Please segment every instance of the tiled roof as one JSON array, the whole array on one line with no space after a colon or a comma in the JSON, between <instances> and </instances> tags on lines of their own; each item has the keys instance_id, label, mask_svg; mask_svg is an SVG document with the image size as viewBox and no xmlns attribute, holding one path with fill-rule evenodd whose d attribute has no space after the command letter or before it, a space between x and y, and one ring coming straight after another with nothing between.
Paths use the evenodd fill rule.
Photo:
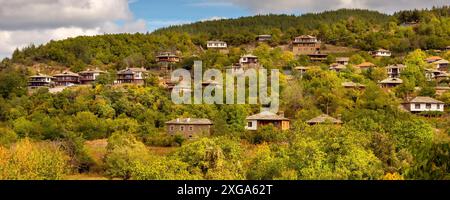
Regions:
<instances>
[{"instance_id":1,"label":"tiled roof","mask_svg":"<svg viewBox=\"0 0 450 200\"><path fill-rule=\"evenodd\" d=\"M370 62L364 62L358 65L355 66L360 68L363 67L361 68L368 67L372 67L376 66L376 65Z\"/></svg>"},{"instance_id":2,"label":"tiled roof","mask_svg":"<svg viewBox=\"0 0 450 200\"><path fill-rule=\"evenodd\" d=\"M148 71L144 68L128 68L123 70L122 70L117 73L120 74L133 74L137 72L146 72Z\"/></svg>"},{"instance_id":3,"label":"tiled roof","mask_svg":"<svg viewBox=\"0 0 450 200\"><path fill-rule=\"evenodd\" d=\"M289 120L289 119L282 116L280 116L274 113L267 111L263 111L263 112L250 116L245 119L250 120Z\"/></svg>"},{"instance_id":4,"label":"tiled roof","mask_svg":"<svg viewBox=\"0 0 450 200\"><path fill-rule=\"evenodd\" d=\"M419 96L417 97L416 97L409 102L412 103L437 103L442 104L445 102L439 101L430 97L423 96Z\"/></svg>"},{"instance_id":5,"label":"tiled roof","mask_svg":"<svg viewBox=\"0 0 450 200\"><path fill-rule=\"evenodd\" d=\"M72 76L76 77L80 76L76 73L74 73L70 71L65 71L65 72L58 74L54 75L55 77L62 76Z\"/></svg>"},{"instance_id":6,"label":"tiled roof","mask_svg":"<svg viewBox=\"0 0 450 200\"><path fill-rule=\"evenodd\" d=\"M166 122L166 124L179 124L196 125L210 125L214 124L208 119L200 118L180 118L176 119Z\"/></svg>"},{"instance_id":7,"label":"tiled roof","mask_svg":"<svg viewBox=\"0 0 450 200\"><path fill-rule=\"evenodd\" d=\"M380 83L385 84L402 84L403 82L403 80L398 78L387 78L387 79L380 81Z\"/></svg>"},{"instance_id":8,"label":"tiled roof","mask_svg":"<svg viewBox=\"0 0 450 200\"><path fill-rule=\"evenodd\" d=\"M324 123L328 121L333 123L336 124L342 124L342 121L338 119L336 119L328 115L324 114L321 115L306 122L309 124L311 124Z\"/></svg>"}]
</instances>

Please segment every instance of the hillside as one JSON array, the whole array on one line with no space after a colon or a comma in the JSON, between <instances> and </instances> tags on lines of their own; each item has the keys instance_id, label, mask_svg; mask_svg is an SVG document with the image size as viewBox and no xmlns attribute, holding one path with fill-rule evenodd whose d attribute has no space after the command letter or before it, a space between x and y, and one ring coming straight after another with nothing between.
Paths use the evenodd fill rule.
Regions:
<instances>
[{"instance_id":1,"label":"hillside","mask_svg":"<svg viewBox=\"0 0 450 200\"><path fill-rule=\"evenodd\" d=\"M198 46L205 46L206 41L216 39L225 41L233 47L239 47L254 42L257 34L272 34L273 38L271 46L287 45L296 36L303 34L310 34L318 36L322 41L332 45L345 46L365 50L373 50L379 48L389 49L399 53L407 52L414 49L439 49L450 45L450 9L446 7L431 10L399 12L392 16L373 11L366 10L346 9L298 16L288 15L265 15L202 22L165 28L146 34L126 34L102 35L89 37L85 36L58 41L52 41L44 45L36 46L32 45L26 48L14 52L11 60L5 59L2 64L17 63L29 66L35 63L69 66L74 71L85 69L88 65L101 66L110 65L117 69L127 66L144 66L149 68L155 65L155 55L162 51L178 51L185 57L201 54ZM417 26L412 27L401 24L408 21L420 22Z\"/></svg>"}]
</instances>

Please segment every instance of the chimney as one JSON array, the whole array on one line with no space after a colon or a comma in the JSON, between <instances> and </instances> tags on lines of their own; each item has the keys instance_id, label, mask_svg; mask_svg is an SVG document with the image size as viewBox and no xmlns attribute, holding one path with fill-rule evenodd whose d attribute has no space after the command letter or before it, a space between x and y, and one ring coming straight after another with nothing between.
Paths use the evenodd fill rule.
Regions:
<instances>
[{"instance_id":1,"label":"chimney","mask_svg":"<svg viewBox=\"0 0 450 200\"><path fill-rule=\"evenodd\" d=\"M179 117L178 119L177 117L176 122L179 123L180 121Z\"/></svg>"},{"instance_id":2,"label":"chimney","mask_svg":"<svg viewBox=\"0 0 450 200\"><path fill-rule=\"evenodd\" d=\"M191 118L187 118L187 120L185 121L190 122Z\"/></svg>"}]
</instances>

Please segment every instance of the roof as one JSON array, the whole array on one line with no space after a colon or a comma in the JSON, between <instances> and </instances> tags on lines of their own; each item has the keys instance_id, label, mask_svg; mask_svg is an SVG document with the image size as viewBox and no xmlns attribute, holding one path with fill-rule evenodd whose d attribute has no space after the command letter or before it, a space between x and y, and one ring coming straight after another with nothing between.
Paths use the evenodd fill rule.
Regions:
<instances>
[{"instance_id":1,"label":"roof","mask_svg":"<svg viewBox=\"0 0 450 200\"><path fill-rule=\"evenodd\" d=\"M354 88L362 88L367 86L364 85L359 83L349 82L344 82L341 84L343 87Z\"/></svg>"},{"instance_id":2,"label":"roof","mask_svg":"<svg viewBox=\"0 0 450 200\"><path fill-rule=\"evenodd\" d=\"M298 36L295 38L308 39L316 39L316 37L315 36L307 35L300 35L302 36Z\"/></svg>"},{"instance_id":3,"label":"roof","mask_svg":"<svg viewBox=\"0 0 450 200\"><path fill-rule=\"evenodd\" d=\"M245 54L247 55L244 55L240 58L246 58L244 57L249 58L259 58L257 56L250 54Z\"/></svg>"},{"instance_id":4,"label":"roof","mask_svg":"<svg viewBox=\"0 0 450 200\"><path fill-rule=\"evenodd\" d=\"M385 79L379 82L382 84L402 84L403 82L403 80L399 78L389 78Z\"/></svg>"},{"instance_id":5,"label":"roof","mask_svg":"<svg viewBox=\"0 0 450 200\"><path fill-rule=\"evenodd\" d=\"M336 62L347 62L351 59L348 57L337 57L336 60Z\"/></svg>"},{"instance_id":6,"label":"roof","mask_svg":"<svg viewBox=\"0 0 450 200\"><path fill-rule=\"evenodd\" d=\"M334 63L330 65L330 69L346 69L346 66L341 64L335 63Z\"/></svg>"},{"instance_id":7,"label":"roof","mask_svg":"<svg viewBox=\"0 0 450 200\"><path fill-rule=\"evenodd\" d=\"M390 50L383 49L379 49L374 52L390 52Z\"/></svg>"},{"instance_id":8,"label":"roof","mask_svg":"<svg viewBox=\"0 0 450 200\"><path fill-rule=\"evenodd\" d=\"M364 62L358 65L356 65L356 67L363 68L368 67L372 67L376 66L376 65L370 62Z\"/></svg>"},{"instance_id":9,"label":"roof","mask_svg":"<svg viewBox=\"0 0 450 200\"><path fill-rule=\"evenodd\" d=\"M144 68L128 68L123 70L122 70L117 73L120 74L133 74L139 72L144 72L148 71Z\"/></svg>"},{"instance_id":10,"label":"roof","mask_svg":"<svg viewBox=\"0 0 450 200\"><path fill-rule=\"evenodd\" d=\"M264 35L259 35L256 37L271 37L273 36L266 34L262 34Z\"/></svg>"},{"instance_id":11,"label":"roof","mask_svg":"<svg viewBox=\"0 0 450 200\"><path fill-rule=\"evenodd\" d=\"M79 74L92 73L104 73L106 72L101 70L95 69L96 70L89 69L84 71L79 72Z\"/></svg>"},{"instance_id":12,"label":"roof","mask_svg":"<svg viewBox=\"0 0 450 200\"><path fill-rule=\"evenodd\" d=\"M164 57L178 57L175 53L169 52L161 52L157 57L156 55L157 58Z\"/></svg>"},{"instance_id":13,"label":"roof","mask_svg":"<svg viewBox=\"0 0 450 200\"><path fill-rule=\"evenodd\" d=\"M76 73L74 73L70 71L65 71L65 72L58 74L54 75L54 77L65 76L72 76L76 77L80 76Z\"/></svg>"},{"instance_id":14,"label":"roof","mask_svg":"<svg viewBox=\"0 0 450 200\"><path fill-rule=\"evenodd\" d=\"M178 118L170 121L166 122L166 124L173 124L190 125L210 125L214 124L208 119L202 118Z\"/></svg>"},{"instance_id":15,"label":"roof","mask_svg":"<svg viewBox=\"0 0 450 200\"><path fill-rule=\"evenodd\" d=\"M450 62L448 60L442 59L440 60L438 60L431 63L433 64L449 64Z\"/></svg>"},{"instance_id":16,"label":"roof","mask_svg":"<svg viewBox=\"0 0 450 200\"><path fill-rule=\"evenodd\" d=\"M427 62L434 62L438 60L442 60L442 58L438 56L432 56L425 59Z\"/></svg>"},{"instance_id":17,"label":"roof","mask_svg":"<svg viewBox=\"0 0 450 200\"><path fill-rule=\"evenodd\" d=\"M289 119L282 116L281 116L269 111L263 111L263 112L250 116L249 116L245 119L250 120L280 120L278 121L285 120L289 120Z\"/></svg>"},{"instance_id":18,"label":"roof","mask_svg":"<svg viewBox=\"0 0 450 200\"><path fill-rule=\"evenodd\" d=\"M310 69L310 67L300 66L296 67L293 69L298 70L306 70Z\"/></svg>"},{"instance_id":19,"label":"roof","mask_svg":"<svg viewBox=\"0 0 450 200\"><path fill-rule=\"evenodd\" d=\"M207 43L227 43L223 41L213 40L215 41L207 41Z\"/></svg>"},{"instance_id":20,"label":"roof","mask_svg":"<svg viewBox=\"0 0 450 200\"><path fill-rule=\"evenodd\" d=\"M445 102L439 101L430 97L423 96L420 96L416 97L410 101L408 102L411 103L432 103L445 104L443 103Z\"/></svg>"},{"instance_id":21,"label":"roof","mask_svg":"<svg viewBox=\"0 0 450 200\"><path fill-rule=\"evenodd\" d=\"M390 65L386 67L387 69L400 68L406 68L406 66L402 64L397 64L393 65Z\"/></svg>"},{"instance_id":22,"label":"roof","mask_svg":"<svg viewBox=\"0 0 450 200\"><path fill-rule=\"evenodd\" d=\"M328 121L333 123L336 124L342 124L343 122L341 120L337 119L325 114L323 114L319 116L312 119L306 122L309 124L311 124L324 123Z\"/></svg>"}]
</instances>

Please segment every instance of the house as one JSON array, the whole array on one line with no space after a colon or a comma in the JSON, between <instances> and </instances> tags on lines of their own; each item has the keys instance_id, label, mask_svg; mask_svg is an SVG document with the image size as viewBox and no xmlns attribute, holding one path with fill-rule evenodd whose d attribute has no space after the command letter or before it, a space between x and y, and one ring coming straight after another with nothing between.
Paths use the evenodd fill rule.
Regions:
<instances>
[{"instance_id":1,"label":"house","mask_svg":"<svg viewBox=\"0 0 450 200\"><path fill-rule=\"evenodd\" d=\"M210 49L226 49L227 47L227 43L222 41L208 41L207 44L207 48Z\"/></svg>"},{"instance_id":2,"label":"house","mask_svg":"<svg viewBox=\"0 0 450 200\"><path fill-rule=\"evenodd\" d=\"M165 72L165 73L171 71L174 64L178 63L181 61L180 57L175 54L176 53L168 52L161 52L157 57L156 55L156 60L160 68L160 71Z\"/></svg>"},{"instance_id":3,"label":"house","mask_svg":"<svg viewBox=\"0 0 450 200\"><path fill-rule=\"evenodd\" d=\"M247 124L245 128L246 130L255 131L264 126L271 124L276 128L280 130L289 130L290 126L290 121L289 119L284 117L284 114L280 115L278 115L272 112L268 111L263 111L261 113L246 117Z\"/></svg>"},{"instance_id":4,"label":"house","mask_svg":"<svg viewBox=\"0 0 450 200\"><path fill-rule=\"evenodd\" d=\"M392 88L402 84L403 82L403 80L399 78L389 78L385 79L379 82L379 83L382 88Z\"/></svg>"},{"instance_id":5,"label":"house","mask_svg":"<svg viewBox=\"0 0 450 200\"><path fill-rule=\"evenodd\" d=\"M53 84L54 77L39 73L39 74L32 76L30 76L28 81L28 85L30 88L47 87L51 87L54 83Z\"/></svg>"},{"instance_id":6,"label":"house","mask_svg":"<svg viewBox=\"0 0 450 200\"><path fill-rule=\"evenodd\" d=\"M438 70L443 72L447 72L449 71L449 67L450 63L448 60L443 59L430 63L431 64Z\"/></svg>"},{"instance_id":7,"label":"house","mask_svg":"<svg viewBox=\"0 0 450 200\"><path fill-rule=\"evenodd\" d=\"M375 57L391 57L392 55L391 51L384 49L379 49L370 53Z\"/></svg>"},{"instance_id":8,"label":"house","mask_svg":"<svg viewBox=\"0 0 450 200\"><path fill-rule=\"evenodd\" d=\"M337 119L325 114L323 114L319 116L307 121L306 123L310 125L314 125L327 123L338 124L342 124L343 122L341 120Z\"/></svg>"},{"instance_id":9,"label":"house","mask_svg":"<svg viewBox=\"0 0 450 200\"><path fill-rule=\"evenodd\" d=\"M258 35L256 39L258 42L263 42L270 41L272 40L272 36L270 35Z\"/></svg>"},{"instance_id":10,"label":"house","mask_svg":"<svg viewBox=\"0 0 450 200\"><path fill-rule=\"evenodd\" d=\"M346 69L347 67L344 65L338 63L334 63L332 64L331 64L329 69L333 71L340 72Z\"/></svg>"},{"instance_id":11,"label":"house","mask_svg":"<svg viewBox=\"0 0 450 200\"><path fill-rule=\"evenodd\" d=\"M299 66L294 68L298 73L299 73L302 78L304 74L305 75L310 68L310 67Z\"/></svg>"},{"instance_id":12,"label":"house","mask_svg":"<svg viewBox=\"0 0 450 200\"><path fill-rule=\"evenodd\" d=\"M349 64L349 58L347 57L337 57L336 59L336 63L343 65L345 65L345 66Z\"/></svg>"},{"instance_id":13,"label":"house","mask_svg":"<svg viewBox=\"0 0 450 200\"><path fill-rule=\"evenodd\" d=\"M65 72L58 74L54 75L55 80L55 84L58 86L70 86L75 85L80 83L80 76L77 74L70 71L65 71Z\"/></svg>"},{"instance_id":14,"label":"house","mask_svg":"<svg viewBox=\"0 0 450 200\"><path fill-rule=\"evenodd\" d=\"M401 73L406 67L405 65L401 64L397 64L395 65L390 65L386 67L387 73L389 78L399 78L401 74Z\"/></svg>"},{"instance_id":15,"label":"house","mask_svg":"<svg viewBox=\"0 0 450 200\"><path fill-rule=\"evenodd\" d=\"M117 73L118 78L117 79L117 83L122 84L126 83L137 84L144 84L144 81L147 71L145 68L127 68L123 70L122 70Z\"/></svg>"},{"instance_id":16,"label":"house","mask_svg":"<svg viewBox=\"0 0 450 200\"><path fill-rule=\"evenodd\" d=\"M80 75L80 83L83 84L90 84L94 82L97 78L99 76L102 74L105 74L105 72L97 69L93 70L89 69L88 70L77 73Z\"/></svg>"},{"instance_id":17,"label":"house","mask_svg":"<svg viewBox=\"0 0 450 200\"><path fill-rule=\"evenodd\" d=\"M188 139L195 138L202 135L209 135L211 134L210 129L213 124L209 119L191 118L178 118L173 120L166 122L167 129L167 133L172 136L179 134Z\"/></svg>"},{"instance_id":18,"label":"house","mask_svg":"<svg viewBox=\"0 0 450 200\"><path fill-rule=\"evenodd\" d=\"M425 76L429 82L435 80L439 82L442 80L446 80L450 78L450 75L447 73L442 71L431 69L425 69Z\"/></svg>"},{"instance_id":19,"label":"house","mask_svg":"<svg viewBox=\"0 0 450 200\"><path fill-rule=\"evenodd\" d=\"M405 109L413 113L432 111L444 112L444 106L445 106L444 102L436 100L430 97L426 97L421 96L417 97L416 97L408 102L402 103L405 108Z\"/></svg>"},{"instance_id":20,"label":"house","mask_svg":"<svg viewBox=\"0 0 450 200\"><path fill-rule=\"evenodd\" d=\"M296 55L303 55L314 54L320 51L321 46L321 42L316 37L309 35L304 35L296 37L292 43L293 47L293 53Z\"/></svg>"},{"instance_id":21,"label":"house","mask_svg":"<svg viewBox=\"0 0 450 200\"><path fill-rule=\"evenodd\" d=\"M365 70L376 66L376 65L370 62L364 62L358 65L356 65L356 67L362 70Z\"/></svg>"},{"instance_id":22,"label":"house","mask_svg":"<svg viewBox=\"0 0 450 200\"><path fill-rule=\"evenodd\" d=\"M326 61L328 56L328 54L324 54L319 52L317 52L313 54L309 54L307 55L311 61L315 62L319 62Z\"/></svg>"},{"instance_id":23,"label":"house","mask_svg":"<svg viewBox=\"0 0 450 200\"><path fill-rule=\"evenodd\" d=\"M341 84L344 88L349 89L364 89L367 87L364 85L359 83L349 82L344 82Z\"/></svg>"},{"instance_id":24,"label":"house","mask_svg":"<svg viewBox=\"0 0 450 200\"><path fill-rule=\"evenodd\" d=\"M251 54L247 54L247 55L242 56L239 61L239 63L241 66L245 68L246 67L255 67L259 66L259 64L258 57Z\"/></svg>"},{"instance_id":25,"label":"house","mask_svg":"<svg viewBox=\"0 0 450 200\"><path fill-rule=\"evenodd\" d=\"M450 51L450 46L447 46L443 49L446 51Z\"/></svg>"}]
</instances>

